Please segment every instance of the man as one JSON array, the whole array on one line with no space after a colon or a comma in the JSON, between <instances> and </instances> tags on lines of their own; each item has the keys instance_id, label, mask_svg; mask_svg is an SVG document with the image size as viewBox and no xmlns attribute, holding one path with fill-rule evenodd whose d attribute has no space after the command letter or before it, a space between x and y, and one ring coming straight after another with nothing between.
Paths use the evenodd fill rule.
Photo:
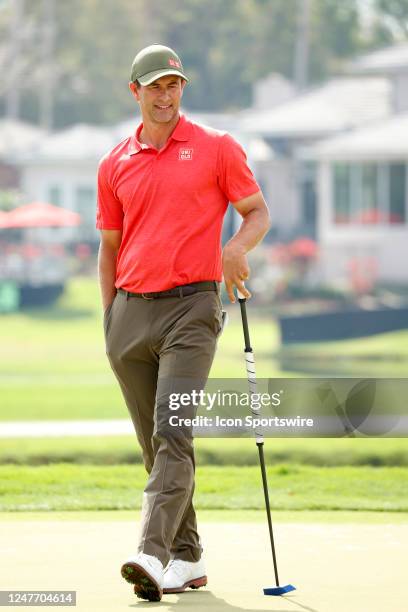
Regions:
<instances>
[{"instance_id":1,"label":"man","mask_svg":"<svg viewBox=\"0 0 408 612\"><path fill-rule=\"evenodd\" d=\"M207 581L193 503L195 461L191 428L169 428L169 395L177 389L187 391L204 387L212 364L218 338L222 330L222 304L219 296L222 273L230 301L235 302L235 288L249 298L251 293L243 286L250 273L246 255L265 235L270 225L268 210L257 183L247 165L244 151L228 134L193 123L179 112L181 97L188 80L179 57L171 48L152 44L138 53L133 63L129 88L141 108L142 122L134 134L120 143L101 160L98 175L97 227L102 231L99 258L99 275L104 313L104 326L107 354L130 413L149 476L143 497L140 540L137 551L122 567L122 575L134 585L135 593L142 598L158 602L164 593L180 592L205 585ZM229 201L244 218L239 230L221 252L221 228ZM194 416L194 406L186 406L185 415Z\"/></svg>"}]
</instances>

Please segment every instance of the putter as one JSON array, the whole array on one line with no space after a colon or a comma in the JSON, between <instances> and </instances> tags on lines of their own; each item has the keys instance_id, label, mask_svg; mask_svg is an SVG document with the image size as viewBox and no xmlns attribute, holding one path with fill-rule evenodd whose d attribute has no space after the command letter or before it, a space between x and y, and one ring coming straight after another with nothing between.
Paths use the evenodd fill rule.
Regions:
<instances>
[{"instance_id":1,"label":"putter","mask_svg":"<svg viewBox=\"0 0 408 612\"><path fill-rule=\"evenodd\" d=\"M266 587L263 589L264 595L278 596L292 591L297 588L290 584L284 586L280 586L279 581L275 548L274 541L270 508L268 488L263 450L264 442L261 430L255 429L255 434L256 444L258 448L266 509L270 539L274 569L276 587ZM251 347L246 307L246 297L237 289L238 299L240 305L245 345L245 357L248 382L251 396L257 392L255 364L254 355ZM260 409L256 410L251 406L251 411L259 417L260 415Z\"/></svg>"}]
</instances>

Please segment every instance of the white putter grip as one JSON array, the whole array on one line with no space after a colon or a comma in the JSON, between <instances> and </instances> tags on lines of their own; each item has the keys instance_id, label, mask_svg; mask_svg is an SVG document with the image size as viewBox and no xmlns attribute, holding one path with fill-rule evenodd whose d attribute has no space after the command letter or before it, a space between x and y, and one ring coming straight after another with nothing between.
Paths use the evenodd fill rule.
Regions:
<instances>
[{"instance_id":1,"label":"white putter grip","mask_svg":"<svg viewBox=\"0 0 408 612\"><path fill-rule=\"evenodd\" d=\"M255 408L252 401L252 396L258 397L257 390L257 386L255 366L255 362L253 352L246 352L245 355L246 364L249 387L251 399L251 412L253 417L259 421L261 417L261 413L260 408ZM263 443L263 437L262 432L259 424L254 430L255 438L257 443Z\"/></svg>"},{"instance_id":2,"label":"white putter grip","mask_svg":"<svg viewBox=\"0 0 408 612\"><path fill-rule=\"evenodd\" d=\"M255 361L253 351L249 352L245 352L245 357L247 373L248 380L251 398L255 394L257 394L257 385L256 380ZM264 441L262 433L259 427L255 427L254 432L257 445L258 444L263 444ZM251 409L252 415L256 418L261 418L260 409L255 409L253 406L251 400ZM244 295L237 289L238 299L246 299Z\"/></svg>"}]
</instances>

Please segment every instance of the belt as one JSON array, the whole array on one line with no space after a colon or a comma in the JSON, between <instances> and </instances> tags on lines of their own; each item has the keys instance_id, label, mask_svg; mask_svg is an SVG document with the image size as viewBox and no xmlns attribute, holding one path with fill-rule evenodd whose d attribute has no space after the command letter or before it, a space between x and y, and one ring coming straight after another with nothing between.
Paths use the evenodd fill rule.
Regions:
<instances>
[{"instance_id":1,"label":"belt","mask_svg":"<svg viewBox=\"0 0 408 612\"><path fill-rule=\"evenodd\" d=\"M132 293L122 288L118 288L118 292L126 295L126 298L134 297L141 298L148 300L169 297L182 297L194 294L198 292L207 291L215 291L219 293L219 281L201 281L179 286L164 291L145 293Z\"/></svg>"}]
</instances>

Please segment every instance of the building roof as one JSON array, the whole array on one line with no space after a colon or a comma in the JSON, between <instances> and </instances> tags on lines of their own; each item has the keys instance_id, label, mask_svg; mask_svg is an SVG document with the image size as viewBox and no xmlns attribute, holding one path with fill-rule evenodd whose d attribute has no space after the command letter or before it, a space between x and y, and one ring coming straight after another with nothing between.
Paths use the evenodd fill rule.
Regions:
<instances>
[{"instance_id":1,"label":"building roof","mask_svg":"<svg viewBox=\"0 0 408 612\"><path fill-rule=\"evenodd\" d=\"M292 100L268 111L250 110L241 114L239 125L242 130L259 134L266 137L305 138L324 137L331 134L353 128L367 122L388 116L391 111L391 86L388 79L379 77L359 78L348 77L332 79L327 83L312 90L299 95Z\"/></svg>"},{"instance_id":2,"label":"building roof","mask_svg":"<svg viewBox=\"0 0 408 612\"><path fill-rule=\"evenodd\" d=\"M29 123L17 120L7 119L0 119L0 156L4 157L24 150L33 146L46 136L46 132L42 129Z\"/></svg>"},{"instance_id":3,"label":"building roof","mask_svg":"<svg viewBox=\"0 0 408 612\"><path fill-rule=\"evenodd\" d=\"M270 109L286 102L296 96L296 88L293 82L290 81L280 74L273 72L255 81L253 88L253 101L252 108L261 110Z\"/></svg>"},{"instance_id":4,"label":"building roof","mask_svg":"<svg viewBox=\"0 0 408 612\"><path fill-rule=\"evenodd\" d=\"M136 114L133 118L121 122L113 126L98 126L86 124L78 124L52 134L36 142L33 146L25 148L13 157L13 161L22 164L36 164L70 162L98 162L102 156L120 141L133 133L140 121L140 116ZM232 115L216 113L195 113L187 111L186 115L190 119L217 129L227 130L231 134L246 147L251 144L252 137L248 135L241 135L236 117ZM251 148L252 159L265 158L270 152L267 144L258 138Z\"/></svg>"},{"instance_id":5,"label":"building roof","mask_svg":"<svg viewBox=\"0 0 408 612\"><path fill-rule=\"evenodd\" d=\"M402 43L402 44L390 46L370 53L359 56L348 64L347 70L355 74L388 74L408 70L408 43Z\"/></svg>"},{"instance_id":6,"label":"building roof","mask_svg":"<svg viewBox=\"0 0 408 612\"><path fill-rule=\"evenodd\" d=\"M408 113L404 113L366 127L356 130L352 133L342 135L328 139L321 143L300 152L300 157L311 159L375 160L388 159L408 159Z\"/></svg>"},{"instance_id":7,"label":"building roof","mask_svg":"<svg viewBox=\"0 0 408 612\"><path fill-rule=\"evenodd\" d=\"M48 162L75 161L79 160L86 161L86 160L93 161L97 160L110 148L114 146L115 142L114 135L110 129L86 124L80 124L58 131L41 140L20 154L16 158L19 163L36 161L41 163Z\"/></svg>"}]
</instances>

